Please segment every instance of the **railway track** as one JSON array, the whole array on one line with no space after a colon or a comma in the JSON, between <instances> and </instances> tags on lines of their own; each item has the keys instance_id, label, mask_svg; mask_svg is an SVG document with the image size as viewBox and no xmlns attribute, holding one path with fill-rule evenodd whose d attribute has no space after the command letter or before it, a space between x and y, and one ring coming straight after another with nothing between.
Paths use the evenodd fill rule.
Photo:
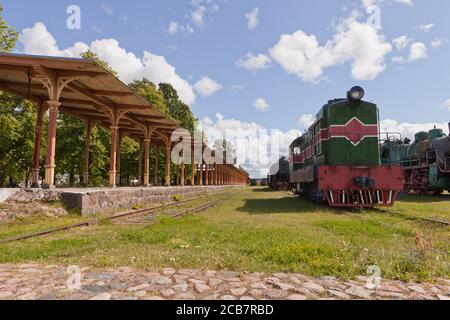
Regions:
<instances>
[{"instance_id":1,"label":"railway track","mask_svg":"<svg viewBox=\"0 0 450 320\"><path fill-rule=\"evenodd\" d=\"M160 214L160 212L170 208L174 208L198 201L216 196L207 195L181 201L164 204L148 208L118 214L102 219L94 219L78 223L50 229L6 239L0 240L0 244L12 243L38 237L44 236L55 233L99 224L104 221L109 221L114 223L118 222L122 224L137 224L139 225L148 224L154 221ZM167 214L168 217L178 218L190 213L196 213L204 211L214 206L220 202L228 200L238 193L231 193L198 206L181 210L174 213Z\"/></svg>"},{"instance_id":2,"label":"railway track","mask_svg":"<svg viewBox=\"0 0 450 320\"><path fill-rule=\"evenodd\" d=\"M449 221L435 218L430 218L420 217L412 215L402 214L404 213L393 212L389 212L376 208L371 209L373 210L381 213L388 214L403 218L403 219L408 220L426 222L444 226L449 226L450 222Z\"/></svg>"}]
</instances>

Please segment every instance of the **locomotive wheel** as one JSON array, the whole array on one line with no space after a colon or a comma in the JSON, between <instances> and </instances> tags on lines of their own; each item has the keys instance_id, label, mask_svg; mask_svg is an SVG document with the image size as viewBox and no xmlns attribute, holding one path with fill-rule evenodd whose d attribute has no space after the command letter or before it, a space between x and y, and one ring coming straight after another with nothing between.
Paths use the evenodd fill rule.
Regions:
<instances>
[{"instance_id":1,"label":"locomotive wheel","mask_svg":"<svg viewBox=\"0 0 450 320\"><path fill-rule=\"evenodd\" d=\"M428 189L424 189L423 188L422 193L429 196L437 195L435 196L442 194L443 190L439 189L436 189L430 188Z\"/></svg>"}]
</instances>

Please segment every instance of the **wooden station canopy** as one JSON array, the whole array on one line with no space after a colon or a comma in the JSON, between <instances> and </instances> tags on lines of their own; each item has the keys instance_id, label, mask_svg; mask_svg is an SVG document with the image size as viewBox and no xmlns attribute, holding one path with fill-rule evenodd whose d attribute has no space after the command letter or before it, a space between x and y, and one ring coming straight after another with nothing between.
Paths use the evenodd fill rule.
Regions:
<instances>
[{"instance_id":1,"label":"wooden station canopy","mask_svg":"<svg viewBox=\"0 0 450 320\"><path fill-rule=\"evenodd\" d=\"M170 162L171 134L179 128L176 122L170 119L131 89L107 70L92 59L69 58L0 53L0 90L25 98L33 102L37 110L36 135L32 174L33 185L39 182L39 155L43 113L48 110L49 118L46 161L45 166L45 187L54 188L56 131L58 113L62 112L84 120L87 125L85 148L83 180L87 186L88 178L90 131L93 125L99 125L111 130L110 186L116 187L118 174L120 178L120 138L124 134L143 143L145 149L144 162L144 185L149 185L149 155L150 141L154 146L166 148L166 184L170 184ZM234 166L225 165L222 169L214 169L214 173L225 172L222 180L231 183L245 183L248 177ZM204 148L208 147L201 141L193 143ZM200 172L210 172L202 163ZM194 179L194 165L192 165L192 183ZM203 179L197 179L200 185Z\"/></svg>"},{"instance_id":2,"label":"wooden station canopy","mask_svg":"<svg viewBox=\"0 0 450 320\"><path fill-rule=\"evenodd\" d=\"M92 59L64 58L1 53L0 58L0 89L9 92L36 102L45 102L49 100L48 86L46 82L48 77L57 77L62 83L67 82L61 90L59 98L61 112L69 114L84 120L91 120L104 127L109 128L113 125L111 117L111 110L116 110L121 116L118 125L122 131L133 137L144 139L147 128L157 129L157 132L166 135L177 129L177 125L173 120L169 119L147 101L132 91L129 87ZM151 143L163 146L164 142L160 135L153 135Z\"/></svg>"}]
</instances>

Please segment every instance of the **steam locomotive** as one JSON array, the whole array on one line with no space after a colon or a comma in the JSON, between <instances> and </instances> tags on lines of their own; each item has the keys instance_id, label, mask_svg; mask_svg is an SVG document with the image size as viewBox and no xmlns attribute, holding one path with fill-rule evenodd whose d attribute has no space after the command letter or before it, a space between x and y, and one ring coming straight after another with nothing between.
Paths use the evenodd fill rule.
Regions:
<instances>
[{"instance_id":1,"label":"steam locomotive","mask_svg":"<svg viewBox=\"0 0 450 320\"><path fill-rule=\"evenodd\" d=\"M281 157L278 162L272 165L269 172L268 177L268 183L269 187L273 190L280 190L287 191L289 188L289 162L285 157Z\"/></svg>"},{"instance_id":2,"label":"steam locomotive","mask_svg":"<svg viewBox=\"0 0 450 320\"><path fill-rule=\"evenodd\" d=\"M420 132L415 135L415 140L413 143L408 139L403 140L399 139L386 139L381 146L381 154L382 162L386 164L398 164L402 166L404 170L405 187L404 188L405 192L417 194L420 193L430 195L436 195L440 194L445 190L450 191L450 136L446 136L441 129L435 128L427 132Z\"/></svg>"},{"instance_id":3,"label":"steam locomotive","mask_svg":"<svg viewBox=\"0 0 450 320\"><path fill-rule=\"evenodd\" d=\"M326 202L333 207L360 207L393 206L404 184L402 167L397 164L382 164L380 158L379 135L379 111L377 105L362 100L365 93L361 87L353 87L347 94L347 98L332 100L322 107L317 115L314 123L305 134L295 140L290 146L289 172L291 185L295 194L319 202Z\"/></svg>"}]
</instances>

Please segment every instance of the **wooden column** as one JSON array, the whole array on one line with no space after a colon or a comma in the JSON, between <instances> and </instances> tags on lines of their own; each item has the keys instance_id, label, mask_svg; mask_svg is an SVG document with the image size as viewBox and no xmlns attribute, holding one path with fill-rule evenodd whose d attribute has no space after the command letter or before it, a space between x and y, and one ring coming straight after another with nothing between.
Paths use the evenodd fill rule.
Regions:
<instances>
[{"instance_id":1,"label":"wooden column","mask_svg":"<svg viewBox=\"0 0 450 320\"><path fill-rule=\"evenodd\" d=\"M55 156L56 138L57 120L59 109L61 104L59 101L51 100L47 102L49 109L49 121L48 128L47 149L46 156L45 175L45 179L44 188L50 189L55 187Z\"/></svg>"},{"instance_id":2,"label":"wooden column","mask_svg":"<svg viewBox=\"0 0 450 320\"><path fill-rule=\"evenodd\" d=\"M141 186L143 185L143 174L142 170L143 154L143 141L141 138L138 143L139 143L138 162L138 181L138 185Z\"/></svg>"},{"instance_id":3,"label":"wooden column","mask_svg":"<svg viewBox=\"0 0 450 320\"><path fill-rule=\"evenodd\" d=\"M110 127L111 131L111 144L110 163L109 184L110 188L115 188L116 186L116 169L117 149L117 136L119 127L117 126L112 126Z\"/></svg>"},{"instance_id":4,"label":"wooden column","mask_svg":"<svg viewBox=\"0 0 450 320\"><path fill-rule=\"evenodd\" d=\"M217 185L219 186L221 185L220 180L220 175L221 165L216 165L216 169L217 173L216 171L217 177Z\"/></svg>"},{"instance_id":5,"label":"wooden column","mask_svg":"<svg viewBox=\"0 0 450 320\"><path fill-rule=\"evenodd\" d=\"M205 185L208 186L209 184L209 165L207 164L205 164Z\"/></svg>"},{"instance_id":6,"label":"wooden column","mask_svg":"<svg viewBox=\"0 0 450 320\"><path fill-rule=\"evenodd\" d=\"M214 166L214 185L216 185L217 187L218 183L218 166L216 163Z\"/></svg>"},{"instance_id":7,"label":"wooden column","mask_svg":"<svg viewBox=\"0 0 450 320\"><path fill-rule=\"evenodd\" d=\"M210 186L213 185L213 165L209 165L209 184Z\"/></svg>"},{"instance_id":8,"label":"wooden column","mask_svg":"<svg viewBox=\"0 0 450 320\"><path fill-rule=\"evenodd\" d=\"M121 131L119 128L118 133L118 138L116 156L117 154L116 165L116 185L119 186L121 185L121 146L123 138L123 136Z\"/></svg>"},{"instance_id":9,"label":"wooden column","mask_svg":"<svg viewBox=\"0 0 450 320\"><path fill-rule=\"evenodd\" d=\"M90 186L89 185L89 165L90 159L89 161L90 149L91 141L92 125L92 121L90 120L85 121L86 127L85 138L84 153L83 174L83 185L86 187Z\"/></svg>"},{"instance_id":10,"label":"wooden column","mask_svg":"<svg viewBox=\"0 0 450 320\"><path fill-rule=\"evenodd\" d=\"M191 186L195 186L195 152L194 148L192 148L191 153Z\"/></svg>"},{"instance_id":11,"label":"wooden column","mask_svg":"<svg viewBox=\"0 0 450 320\"><path fill-rule=\"evenodd\" d=\"M166 187L170 187L171 183L171 171L170 173L171 167L171 148L170 144L167 144L166 147L166 159L165 178L165 185Z\"/></svg>"},{"instance_id":12,"label":"wooden column","mask_svg":"<svg viewBox=\"0 0 450 320\"><path fill-rule=\"evenodd\" d=\"M35 135L34 152L33 156L32 171L32 188L36 188L39 187L39 183L40 161L40 151L42 138L43 124L43 117L45 109L44 103L40 102L36 105L37 113L36 120Z\"/></svg>"},{"instance_id":13,"label":"wooden column","mask_svg":"<svg viewBox=\"0 0 450 320\"><path fill-rule=\"evenodd\" d=\"M154 185L157 186L159 185L159 148L156 144L154 147L155 153L155 163L154 170L155 168L154 181Z\"/></svg>"},{"instance_id":14,"label":"wooden column","mask_svg":"<svg viewBox=\"0 0 450 320\"><path fill-rule=\"evenodd\" d=\"M201 161L201 163L199 165L199 185L202 186L203 184L203 161Z\"/></svg>"},{"instance_id":15,"label":"wooden column","mask_svg":"<svg viewBox=\"0 0 450 320\"><path fill-rule=\"evenodd\" d=\"M150 185L150 174L149 170L150 166L149 167L150 159L150 146L151 140L149 139L144 139L144 175L143 186L145 187L149 187Z\"/></svg>"},{"instance_id":16,"label":"wooden column","mask_svg":"<svg viewBox=\"0 0 450 320\"><path fill-rule=\"evenodd\" d=\"M181 164L181 169L180 184L182 187L185 186L185 164L183 159L183 162Z\"/></svg>"}]
</instances>

